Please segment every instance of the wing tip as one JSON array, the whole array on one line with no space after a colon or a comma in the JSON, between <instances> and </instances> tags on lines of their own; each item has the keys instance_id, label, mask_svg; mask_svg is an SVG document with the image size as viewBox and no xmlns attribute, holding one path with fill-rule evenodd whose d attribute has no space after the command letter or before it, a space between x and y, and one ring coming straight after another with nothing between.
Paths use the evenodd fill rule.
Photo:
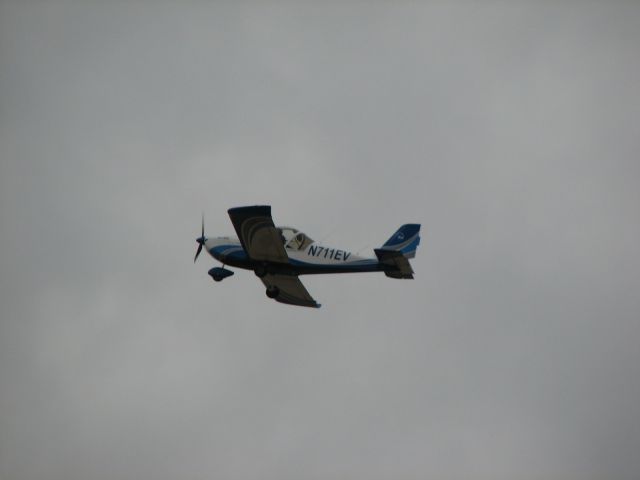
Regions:
<instances>
[{"instance_id":1,"label":"wing tip","mask_svg":"<svg viewBox=\"0 0 640 480\"><path fill-rule=\"evenodd\" d=\"M251 212L253 214L260 214L270 216L271 214L271 205L253 205L251 206L241 206L229 208L227 211L228 215L243 213Z\"/></svg>"}]
</instances>

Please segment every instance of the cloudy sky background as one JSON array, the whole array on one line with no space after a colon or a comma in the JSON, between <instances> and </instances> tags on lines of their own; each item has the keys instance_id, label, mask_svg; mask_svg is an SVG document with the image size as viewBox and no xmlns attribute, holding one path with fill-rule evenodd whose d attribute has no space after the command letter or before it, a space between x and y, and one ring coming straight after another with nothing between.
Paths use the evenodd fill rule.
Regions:
<instances>
[{"instance_id":1,"label":"cloudy sky background","mask_svg":"<svg viewBox=\"0 0 640 480\"><path fill-rule=\"evenodd\" d=\"M94 2L1 2L0 7L0 479L97 479L636 479L640 477L640 160L640 55L640 7L636 2L318 3ZM205 274L216 262L204 255L193 265L201 211L209 235L233 234L226 208L255 203L272 204L275 223L297 226L318 240L363 253L381 244L403 222L421 222L424 239L414 262L415 281L394 281L381 275L306 277L304 283L323 307L319 310L287 307L268 300L253 273L242 271L218 285Z\"/></svg>"}]
</instances>

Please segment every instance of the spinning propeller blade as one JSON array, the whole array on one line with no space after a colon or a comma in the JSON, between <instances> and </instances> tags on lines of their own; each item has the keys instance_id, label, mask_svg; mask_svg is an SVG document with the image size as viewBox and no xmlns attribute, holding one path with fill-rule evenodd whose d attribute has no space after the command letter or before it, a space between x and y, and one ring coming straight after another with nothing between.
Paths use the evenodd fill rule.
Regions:
<instances>
[{"instance_id":1,"label":"spinning propeller blade","mask_svg":"<svg viewBox=\"0 0 640 480\"><path fill-rule=\"evenodd\" d=\"M204 234L204 214L202 214L202 222L201 237L197 238L196 241L199 245L196 253L194 259L194 264L201 252L204 244L206 242L206 238Z\"/></svg>"}]
</instances>

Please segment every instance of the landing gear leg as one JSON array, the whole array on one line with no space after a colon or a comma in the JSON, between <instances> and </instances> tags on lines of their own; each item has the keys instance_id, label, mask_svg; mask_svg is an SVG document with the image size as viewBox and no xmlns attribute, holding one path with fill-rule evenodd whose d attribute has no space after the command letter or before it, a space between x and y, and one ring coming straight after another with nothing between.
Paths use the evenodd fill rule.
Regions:
<instances>
[{"instance_id":1,"label":"landing gear leg","mask_svg":"<svg viewBox=\"0 0 640 480\"><path fill-rule=\"evenodd\" d=\"M266 269L264 266L260 265L255 268L254 272L257 277L262 278L266 275Z\"/></svg>"},{"instance_id":2,"label":"landing gear leg","mask_svg":"<svg viewBox=\"0 0 640 480\"><path fill-rule=\"evenodd\" d=\"M255 273L257 277L261 278L265 277L268 273L270 273L268 266L266 264L257 265L253 272Z\"/></svg>"}]
</instances>

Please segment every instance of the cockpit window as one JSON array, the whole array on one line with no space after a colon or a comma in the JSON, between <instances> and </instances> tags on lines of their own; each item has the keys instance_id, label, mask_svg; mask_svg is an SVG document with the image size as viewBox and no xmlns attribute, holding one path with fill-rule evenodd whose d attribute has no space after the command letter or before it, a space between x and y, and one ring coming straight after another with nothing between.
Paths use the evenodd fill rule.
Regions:
<instances>
[{"instance_id":1,"label":"cockpit window","mask_svg":"<svg viewBox=\"0 0 640 480\"><path fill-rule=\"evenodd\" d=\"M282 228L276 228L279 233L284 246L285 245L299 232L297 230L289 227L280 227Z\"/></svg>"},{"instance_id":2,"label":"cockpit window","mask_svg":"<svg viewBox=\"0 0 640 480\"><path fill-rule=\"evenodd\" d=\"M279 227L277 229L284 244L287 249L296 250L302 250L307 248L307 246L314 242L313 240L301 232L296 229L289 227Z\"/></svg>"},{"instance_id":3,"label":"cockpit window","mask_svg":"<svg viewBox=\"0 0 640 480\"><path fill-rule=\"evenodd\" d=\"M299 232L291 239L287 245L287 248L297 250L303 250L314 241L312 240L303 233Z\"/></svg>"}]
</instances>

